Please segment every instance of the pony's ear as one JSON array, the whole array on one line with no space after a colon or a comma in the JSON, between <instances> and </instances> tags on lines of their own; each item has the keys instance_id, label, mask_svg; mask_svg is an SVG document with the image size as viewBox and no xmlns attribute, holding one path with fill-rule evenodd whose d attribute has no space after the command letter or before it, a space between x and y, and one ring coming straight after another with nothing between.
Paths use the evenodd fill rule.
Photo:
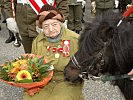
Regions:
<instances>
[{"instance_id":1,"label":"pony's ear","mask_svg":"<svg viewBox=\"0 0 133 100\"><path fill-rule=\"evenodd\" d=\"M104 42L108 41L108 39L112 38L114 33L116 33L115 29L109 25L110 24L106 22L102 22L101 24L100 22L100 25L98 29L98 33L100 37Z\"/></svg>"},{"instance_id":2,"label":"pony's ear","mask_svg":"<svg viewBox=\"0 0 133 100\"><path fill-rule=\"evenodd\" d=\"M101 22L98 28L98 34L103 41L106 42L108 40L107 35L107 30L110 28L109 23L105 22Z\"/></svg>"}]
</instances>

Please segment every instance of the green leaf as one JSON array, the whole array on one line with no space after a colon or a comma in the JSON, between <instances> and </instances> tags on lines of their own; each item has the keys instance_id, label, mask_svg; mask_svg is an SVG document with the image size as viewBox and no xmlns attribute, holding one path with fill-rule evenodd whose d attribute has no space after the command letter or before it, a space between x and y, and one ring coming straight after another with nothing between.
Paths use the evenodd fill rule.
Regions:
<instances>
[{"instance_id":1,"label":"green leaf","mask_svg":"<svg viewBox=\"0 0 133 100\"><path fill-rule=\"evenodd\" d=\"M7 72L5 70L4 68L3 70L1 65L0 67L0 73L7 74Z\"/></svg>"},{"instance_id":2,"label":"green leaf","mask_svg":"<svg viewBox=\"0 0 133 100\"><path fill-rule=\"evenodd\" d=\"M8 61L6 62L5 63L6 66L11 65L11 62Z\"/></svg>"},{"instance_id":3,"label":"green leaf","mask_svg":"<svg viewBox=\"0 0 133 100\"><path fill-rule=\"evenodd\" d=\"M42 65L41 68L37 69L40 71L40 75L41 74L48 71L48 70L50 66L51 65Z\"/></svg>"},{"instance_id":4,"label":"green leaf","mask_svg":"<svg viewBox=\"0 0 133 100\"><path fill-rule=\"evenodd\" d=\"M5 69L2 68L2 66L0 66L0 78L2 78L4 80L8 80L9 78L8 74Z\"/></svg>"},{"instance_id":5,"label":"green leaf","mask_svg":"<svg viewBox=\"0 0 133 100\"><path fill-rule=\"evenodd\" d=\"M39 58L34 58L34 62L36 63L39 62Z\"/></svg>"},{"instance_id":6,"label":"green leaf","mask_svg":"<svg viewBox=\"0 0 133 100\"><path fill-rule=\"evenodd\" d=\"M36 78L36 81L39 82L43 79L41 78Z\"/></svg>"},{"instance_id":7,"label":"green leaf","mask_svg":"<svg viewBox=\"0 0 133 100\"><path fill-rule=\"evenodd\" d=\"M40 58L38 64L38 66L41 66L42 65L44 60L44 56Z\"/></svg>"},{"instance_id":8,"label":"green leaf","mask_svg":"<svg viewBox=\"0 0 133 100\"><path fill-rule=\"evenodd\" d=\"M46 65L42 65L37 69L40 71L40 75L41 74L45 72L48 71L48 68L49 70L51 63L55 60L51 60L51 61L45 64Z\"/></svg>"},{"instance_id":9,"label":"green leaf","mask_svg":"<svg viewBox=\"0 0 133 100\"><path fill-rule=\"evenodd\" d=\"M12 62L16 62L18 60L14 59Z\"/></svg>"},{"instance_id":10,"label":"green leaf","mask_svg":"<svg viewBox=\"0 0 133 100\"><path fill-rule=\"evenodd\" d=\"M28 55L27 54L25 58L28 59Z\"/></svg>"},{"instance_id":11,"label":"green leaf","mask_svg":"<svg viewBox=\"0 0 133 100\"><path fill-rule=\"evenodd\" d=\"M24 80L20 80L16 82L23 83L32 83L33 81L34 80L25 79Z\"/></svg>"},{"instance_id":12,"label":"green leaf","mask_svg":"<svg viewBox=\"0 0 133 100\"><path fill-rule=\"evenodd\" d=\"M22 61L24 59L26 58L23 56L21 56Z\"/></svg>"},{"instance_id":13,"label":"green leaf","mask_svg":"<svg viewBox=\"0 0 133 100\"><path fill-rule=\"evenodd\" d=\"M51 65L51 63L55 60L52 60L47 63L44 65Z\"/></svg>"}]
</instances>

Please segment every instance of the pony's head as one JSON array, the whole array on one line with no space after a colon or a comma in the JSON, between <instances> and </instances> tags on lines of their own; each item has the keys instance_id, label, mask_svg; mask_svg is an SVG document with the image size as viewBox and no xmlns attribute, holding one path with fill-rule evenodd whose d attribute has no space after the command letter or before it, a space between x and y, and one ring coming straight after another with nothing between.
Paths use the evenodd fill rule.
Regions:
<instances>
[{"instance_id":1,"label":"pony's head","mask_svg":"<svg viewBox=\"0 0 133 100\"><path fill-rule=\"evenodd\" d=\"M86 27L80 37L79 45L79 49L76 54L72 57L71 58L70 62L68 64L65 68L64 71L65 79L72 82L81 82L82 80L80 76L82 75L84 77L83 73L84 74L88 74L88 71L90 74L97 75L98 75L99 71L101 71L101 69L103 65L104 61L103 62L101 52L104 52L104 49L103 49L107 43L113 36L113 34L117 33L117 31L116 26L119 20L119 17L117 20L115 19L117 14L111 13L112 12L108 12L103 16L101 18L101 16L92 23L87 24ZM108 16L111 14L113 16Z\"/></svg>"}]
</instances>

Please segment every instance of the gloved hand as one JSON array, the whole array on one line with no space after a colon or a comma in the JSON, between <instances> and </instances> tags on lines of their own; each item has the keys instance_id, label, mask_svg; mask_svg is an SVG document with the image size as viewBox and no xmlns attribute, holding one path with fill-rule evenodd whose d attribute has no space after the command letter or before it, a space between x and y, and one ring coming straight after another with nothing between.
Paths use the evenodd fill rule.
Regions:
<instances>
[{"instance_id":1,"label":"gloved hand","mask_svg":"<svg viewBox=\"0 0 133 100\"><path fill-rule=\"evenodd\" d=\"M68 20L64 20L66 21L62 24L66 27L64 28L67 28L67 24Z\"/></svg>"},{"instance_id":2,"label":"gloved hand","mask_svg":"<svg viewBox=\"0 0 133 100\"><path fill-rule=\"evenodd\" d=\"M119 2L119 0L115 0L115 8L118 8Z\"/></svg>"},{"instance_id":3,"label":"gloved hand","mask_svg":"<svg viewBox=\"0 0 133 100\"><path fill-rule=\"evenodd\" d=\"M96 12L96 2L94 0L92 3L91 1L91 5L92 9L91 11L94 15Z\"/></svg>"},{"instance_id":4,"label":"gloved hand","mask_svg":"<svg viewBox=\"0 0 133 100\"><path fill-rule=\"evenodd\" d=\"M37 26L36 25L36 30L38 33L42 33L43 31L43 29L42 29Z\"/></svg>"},{"instance_id":5,"label":"gloved hand","mask_svg":"<svg viewBox=\"0 0 133 100\"><path fill-rule=\"evenodd\" d=\"M87 2L83 0L82 3L82 8L84 8L86 3Z\"/></svg>"},{"instance_id":6,"label":"gloved hand","mask_svg":"<svg viewBox=\"0 0 133 100\"><path fill-rule=\"evenodd\" d=\"M52 6L53 6L54 2L54 0L48 0L48 4Z\"/></svg>"},{"instance_id":7,"label":"gloved hand","mask_svg":"<svg viewBox=\"0 0 133 100\"><path fill-rule=\"evenodd\" d=\"M133 75L133 69L127 74L129 75ZM133 80L133 78L130 79Z\"/></svg>"},{"instance_id":8,"label":"gloved hand","mask_svg":"<svg viewBox=\"0 0 133 100\"><path fill-rule=\"evenodd\" d=\"M6 19L7 27L11 32L15 33L19 33L19 30L16 22L15 19L11 18L8 18Z\"/></svg>"}]
</instances>

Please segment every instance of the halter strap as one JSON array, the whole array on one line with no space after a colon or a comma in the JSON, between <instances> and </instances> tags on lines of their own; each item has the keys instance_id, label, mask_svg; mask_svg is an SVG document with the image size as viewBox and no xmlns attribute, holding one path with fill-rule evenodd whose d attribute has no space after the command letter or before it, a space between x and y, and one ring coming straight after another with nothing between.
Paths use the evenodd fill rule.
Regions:
<instances>
[{"instance_id":1,"label":"halter strap","mask_svg":"<svg viewBox=\"0 0 133 100\"><path fill-rule=\"evenodd\" d=\"M91 79L95 81L101 81L105 83L105 82L110 81L120 80L125 79L129 79L133 77L133 75L124 74L120 75L103 75L99 77L94 76L90 76L92 77L87 79Z\"/></svg>"},{"instance_id":2,"label":"halter strap","mask_svg":"<svg viewBox=\"0 0 133 100\"><path fill-rule=\"evenodd\" d=\"M79 69L81 68L81 67L78 62L74 55L70 58L74 65Z\"/></svg>"}]
</instances>

